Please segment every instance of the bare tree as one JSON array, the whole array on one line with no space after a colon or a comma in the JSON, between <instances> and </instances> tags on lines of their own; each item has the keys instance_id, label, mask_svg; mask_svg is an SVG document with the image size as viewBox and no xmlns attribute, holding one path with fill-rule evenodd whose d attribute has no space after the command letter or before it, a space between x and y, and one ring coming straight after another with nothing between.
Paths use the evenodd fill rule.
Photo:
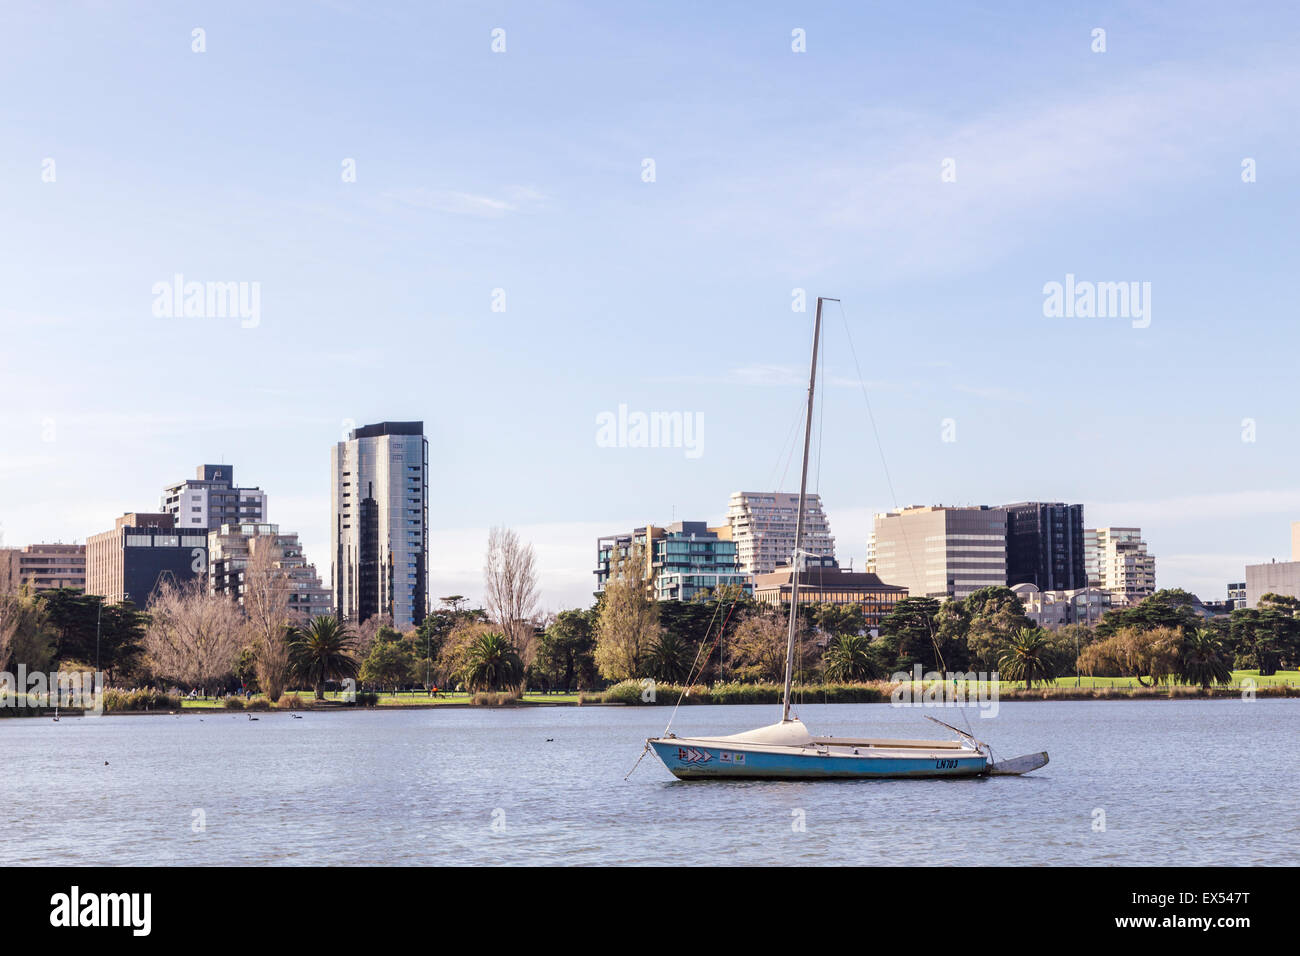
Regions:
<instances>
[{"instance_id":1,"label":"bare tree","mask_svg":"<svg viewBox=\"0 0 1300 956\"><path fill-rule=\"evenodd\" d=\"M288 683L290 656L287 633L293 619L290 607L291 577L282 566L283 549L275 536L256 536L249 539L250 554L243 576L243 607L254 653L258 684L272 702L279 701Z\"/></svg>"},{"instance_id":2,"label":"bare tree","mask_svg":"<svg viewBox=\"0 0 1300 956\"><path fill-rule=\"evenodd\" d=\"M356 635L354 653L358 660L365 660L374 644L378 633L383 628L394 629L394 618L390 615L386 613L370 616L356 628Z\"/></svg>"},{"instance_id":3,"label":"bare tree","mask_svg":"<svg viewBox=\"0 0 1300 956\"><path fill-rule=\"evenodd\" d=\"M205 579L196 579L178 587L165 581L148 608L151 620L144 637L145 649L155 670L159 675L184 686L200 688L205 694L208 685L231 672L243 643L244 622L239 606L228 596L208 594Z\"/></svg>"},{"instance_id":4,"label":"bare tree","mask_svg":"<svg viewBox=\"0 0 1300 956\"><path fill-rule=\"evenodd\" d=\"M531 619L539 599L534 549L531 544L524 544L513 530L502 527L494 527L490 530L484 571L486 608L520 655L526 665L531 664L534 656L534 631Z\"/></svg>"}]
</instances>

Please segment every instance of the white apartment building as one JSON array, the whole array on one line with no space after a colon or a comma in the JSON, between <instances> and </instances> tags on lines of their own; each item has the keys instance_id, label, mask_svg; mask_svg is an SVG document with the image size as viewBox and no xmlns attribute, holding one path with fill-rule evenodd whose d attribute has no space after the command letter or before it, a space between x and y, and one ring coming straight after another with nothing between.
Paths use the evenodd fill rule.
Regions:
<instances>
[{"instance_id":1,"label":"white apartment building","mask_svg":"<svg viewBox=\"0 0 1300 956\"><path fill-rule=\"evenodd\" d=\"M778 566L789 565L795 548L795 537L799 495L795 493L742 491L731 494L728 515L732 541L736 542L739 571L745 574L773 573ZM803 552L834 559L834 542L819 494L806 495L802 547Z\"/></svg>"},{"instance_id":2,"label":"white apartment building","mask_svg":"<svg viewBox=\"0 0 1300 956\"><path fill-rule=\"evenodd\" d=\"M428 443L423 433L423 422L384 422L351 430L348 439L337 443L331 453L332 489L332 538L334 545L332 583L336 612L342 617L358 624L377 614L390 614L399 631L420 625L427 613L428 565Z\"/></svg>"},{"instance_id":3,"label":"white apartment building","mask_svg":"<svg viewBox=\"0 0 1300 956\"><path fill-rule=\"evenodd\" d=\"M208 464L198 466L195 478L182 481L165 489L162 498L160 512L174 516L174 527L179 530L214 530L224 524L265 523L267 519L266 495L259 487L241 488L234 485L233 466Z\"/></svg>"},{"instance_id":4,"label":"white apartment building","mask_svg":"<svg viewBox=\"0 0 1300 956\"><path fill-rule=\"evenodd\" d=\"M972 507L913 506L898 511L876 514L869 546L868 566L886 583L906 587L910 596L961 599L980 588L1007 584L1006 545L1006 511L985 506Z\"/></svg>"},{"instance_id":5,"label":"white apartment building","mask_svg":"<svg viewBox=\"0 0 1300 956\"><path fill-rule=\"evenodd\" d=\"M1147 544L1142 538L1140 529L1133 527L1110 527L1084 530L1085 567L1089 586L1102 588L1113 593L1117 606L1137 603L1155 592L1155 557L1147 552Z\"/></svg>"}]
</instances>

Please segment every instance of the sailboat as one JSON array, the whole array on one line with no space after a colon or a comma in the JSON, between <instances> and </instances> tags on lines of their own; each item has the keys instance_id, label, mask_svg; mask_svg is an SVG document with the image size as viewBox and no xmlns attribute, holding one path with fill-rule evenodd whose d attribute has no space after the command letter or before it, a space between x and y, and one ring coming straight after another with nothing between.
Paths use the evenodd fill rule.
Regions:
<instances>
[{"instance_id":1,"label":"sailboat","mask_svg":"<svg viewBox=\"0 0 1300 956\"><path fill-rule=\"evenodd\" d=\"M796 525L781 722L727 736L680 737L670 733L646 741L670 772L679 779L831 779L969 777L1025 774L1048 764L1046 751L996 762L989 746L966 732L932 717L928 718L954 732L960 740L948 740L814 737L799 718L791 715L791 695L799 594L800 560L823 302L840 300L817 297L799 500Z\"/></svg>"}]
</instances>

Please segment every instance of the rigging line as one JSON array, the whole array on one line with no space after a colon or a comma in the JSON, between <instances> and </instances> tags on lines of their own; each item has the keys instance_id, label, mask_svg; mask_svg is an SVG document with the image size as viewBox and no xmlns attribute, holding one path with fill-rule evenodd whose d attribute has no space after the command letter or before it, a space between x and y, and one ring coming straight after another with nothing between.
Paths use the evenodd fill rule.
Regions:
<instances>
[{"instance_id":1,"label":"rigging line","mask_svg":"<svg viewBox=\"0 0 1300 956\"><path fill-rule=\"evenodd\" d=\"M691 687L696 676L696 665L699 664L699 675L702 676L703 669L712 653L713 646L719 646L722 635L734 612L740 597L735 597L727 614L713 641L713 645L708 645L708 638L723 602L718 600L715 605L715 609L705 636L697 650L696 658L689 672L687 681L674 707L662 736L666 737L682 701ZM705 646L709 646L708 653L700 661L700 653L704 650Z\"/></svg>"},{"instance_id":2,"label":"rigging line","mask_svg":"<svg viewBox=\"0 0 1300 956\"><path fill-rule=\"evenodd\" d=\"M671 714L662 736L666 736L682 700L689 689L695 674L695 668L699 664L700 656L708 640L708 636L711 631L721 605L720 601L716 605L704 638L697 649L696 655L688 672L688 677Z\"/></svg>"},{"instance_id":3,"label":"rigging line","mask_svg":"<svg viewBox=\"0 0 1300 956\"><path fill-rule=\"evenodd\" d=\"M866 406L876 445L892 503L895 510L899 510L898 500L869 398L866 384L856 352L846 312L841 302L839 304L851 355L853 359L856 373ZM927 627L940 671L946 670L932 621L927 617ZM900 528L909 557L914 579L921 580L917 572L915 561L915 553L908 540L905 524L900 522Z\"/></svg>"},{"instance_id":4,"label":"rigging line","mask_svg":"<svg viewBox=\"0 0 1300 956\"><path fill-rule=\"evenodd\" d=\"M791 463L794 451L796 430L804 410L804 401L801 395L784 442L780 447L771 475L772 479L768 487L778 488L781 486L775 483L780 472L780 484L783 485ZM781 464L783 455L785 459L784 469ZM789 451L785 451L788 446Z\"/></svg>"}]
</instances>

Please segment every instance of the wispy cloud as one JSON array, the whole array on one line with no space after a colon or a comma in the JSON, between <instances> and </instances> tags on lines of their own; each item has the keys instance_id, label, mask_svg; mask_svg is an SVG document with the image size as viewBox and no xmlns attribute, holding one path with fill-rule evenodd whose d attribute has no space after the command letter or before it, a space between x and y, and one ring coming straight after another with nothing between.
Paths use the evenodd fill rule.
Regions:
<instances>
[{"instance_id":1,"label":"wispy cloud","mask_svg":"<svg viewBox=\"0 0 1300 956\"><path fill-rule=\"evenodd\" d=\"M1265 61L1248 66L1213 68L1163 65L1141 74L1123 73L1109 87L1065 98L1056 90L1035 100L1008 102L958 123L941 114L838 115L808 135L825 143L852 141L804 162L777 143L771 147L772 167L741 182L710 183L709 195L730 197L726 204L702 204L695 223L701 231L745 235L765 244L773 268L797 276L814 267L860 269L863 262L889 281L962 275L1000 261L1046 232L1059 232L1063 216L1096 217L1099 199L1113 205L1134 192L1144 195L1212 175L1236 175L1212 165L1220 143L1258 142L1288 122L1276 106L1300 96L1300 69L1290 63ZM940 166L946 158L955 161L956 181L942 182ZM774 193L784 197L778 207L755 200ZM789 208L802 210L791 220Z\"/></svg>"},{"instance_id":2,"label":"wispy cloud","mask_svg":"<svg viewBox=\"0 0 1300 956\"><path fill-rule=\"evenodd\" d=\"M512 213L535 211L543 206L547 198L545 194L533 188L524 186L511 186L502 191L501 195L484 195L462 191L419 187L385 192L382 197L408 208L476 218L498 219Z\"/></svg>"}]
</instances>

